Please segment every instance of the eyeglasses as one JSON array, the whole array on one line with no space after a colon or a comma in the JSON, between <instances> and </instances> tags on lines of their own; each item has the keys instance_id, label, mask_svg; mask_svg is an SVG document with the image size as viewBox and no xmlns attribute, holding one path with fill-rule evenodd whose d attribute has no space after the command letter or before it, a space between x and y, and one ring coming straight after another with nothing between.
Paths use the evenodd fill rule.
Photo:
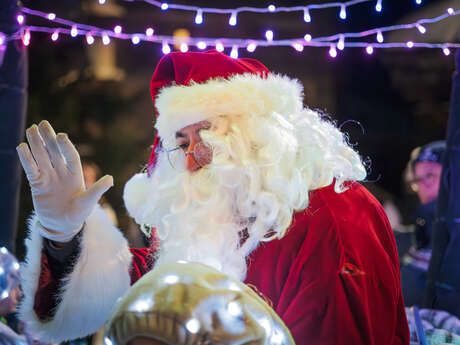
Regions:
<instances>
[{"instance_id":1,"label":"eyeglasses","mask_svg":"<svg viewBox=\"0 0 460 345\"><path fill-rule=\"evenodd\" d=\"M411 189L416 193L419 189L421 183L431 185L435 182L438 177L439 179L439 174L429 173L428 173L423 176L417 177L412 180L409 182Z\"/></svg>"},{"instance_id":2,"label":"eyeglasses","mask_svg":"<svg viewBox=\"0 0 460 345\"><path fill-rule=\"evenodd\" d=\"M196 162L200 167L204 167L211 163L213 154L213 149L211 145L203 141L200 141L195 145L193 150L184 152L182 147L180 146L171 149L167 149L161 146L160 151L167 153L168 160L171 166L175 169L179 167L183 164L183 157L182 152L186 156L191 154Z\"/></svg>"}]
</instances>

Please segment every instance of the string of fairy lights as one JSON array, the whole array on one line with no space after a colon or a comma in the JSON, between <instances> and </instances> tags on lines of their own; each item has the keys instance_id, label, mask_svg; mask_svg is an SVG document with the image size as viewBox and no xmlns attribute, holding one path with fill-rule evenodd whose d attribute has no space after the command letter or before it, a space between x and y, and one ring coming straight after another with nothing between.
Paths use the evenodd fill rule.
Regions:
<instances>
[{"instance_id":1,"label":"string of fairy lights","mask_svg":"<svg viewBox=\"0 0 460 345\"><path fill-rule=\"evenodd\" d=\"M48 13L24 7L17 16L17 20L21 27L20 31L8 36L0 33L0 47L10 40L20 39L26 47L31 44L31 32L49 34L52 42L58 41L61 36L68 36L72 38L83 37L88 45L92 45L98 37L104 45L109 45L113 39L124 40L130 40L134 46L138 45L142 42L160 44L164 55L172 51L171 45L177 45L180 51L185 52L194 47L199 50L214 48L222 53L229 48L229 55L234 58L238 58L239 49L245 49L251 53L255 51L257 47L273 47L288 46L301 53L305 47L328 47L329 55L333 58L337 57L338 53L346 48L363 48L367 54L372 55L375 49L400 48L430 48L441 49L444 55L450 55L450 48L460 48L460 43L450 42L429 43L419 42L412 40L405 42L384 42L384 33L399 30L413 30L422 35L427 33L427 25L442 21L450 17L460 15L460 9L447 8L444 13L432 18L424 18L412 23L395 25L375 28L359 32L345 32L327 36L315 37L308 33L301 37L290 39L275 39L275 32L271 29L266 29L264 39L197 37L178 38L173 36L155 34L153 27L147 27L144 32L130 33L124 32L121 25L115 25L112 29L108 29L76 22L59 17L54 13ZM339 7L339 18L343 20L347 18L346 8L366 2L375 2L374 10L378 12L382 12L382 0L355 0L344 2L333 2L321 4L310 4L305 6L283 7L277 7L273 5L263 8L249 7L241 7L229 9L204 8L200 7L165 3L152 0L140 0L164 10L172 9L196 12L195 23L202 24L204 13L230 14L229 25L237 25L237 14L241 12L270 13L304 11L303 21L311 22L312 18L310 10L325 9L335 7ZM26 25L26 16L36 16L48 20L53 26L42 26ZM98 0L100 5L104 5L106 0ZM417 5L421 4L423 0L414 0Z\"/></svg>"}]
</instances>

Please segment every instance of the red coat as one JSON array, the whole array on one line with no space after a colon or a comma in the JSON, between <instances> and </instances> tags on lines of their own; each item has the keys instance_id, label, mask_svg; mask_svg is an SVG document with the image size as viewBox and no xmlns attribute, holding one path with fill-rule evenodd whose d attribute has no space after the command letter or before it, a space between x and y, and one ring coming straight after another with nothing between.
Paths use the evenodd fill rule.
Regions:
<instances>
[{"instance_id":1,"label":"red coat","mask_svg":"<svg viewBox=\"0 0 460 345\"><path fill-rule=\"evenodd\" d=\"M335 193L332 186L310 192L310 205L306 210L296 213L287 234L283 239L261 244L250 256L248 263L248 274L245 282L260 294L274 309L287 325L298 345L392 345L409 344L409 333L401 291L398 257L393 234L383 209L370 193L358 183L351 183L345 193ZM35 297L35 312L43 319L56 302L50 300L51 291L56 284L51 282L53 274L46 273L50 269L45 256L40 277L40 286ZM151 251L144 249L131 249L133 256L131 278L132 284L151 268Z\"/></svg>"}]
</instances>

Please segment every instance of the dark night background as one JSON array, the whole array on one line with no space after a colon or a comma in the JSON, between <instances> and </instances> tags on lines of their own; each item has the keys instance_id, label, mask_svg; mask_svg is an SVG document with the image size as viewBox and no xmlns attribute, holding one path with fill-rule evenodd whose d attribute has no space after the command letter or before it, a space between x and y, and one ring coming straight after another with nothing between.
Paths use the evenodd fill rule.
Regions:
<instances>
[{"instance_id":1,"label":"dark night background","mask_svg":"<svg viewBox=\"0 0 460 345\"><path fill-rule=\"evenodd\" d=\"M300 54L289 48L267 48L259 47L253 54L239 48L239 57L252 57L261 61L272 71L298 78L305 85L305 104L325 112L340 125L351 119L342 127L363 157L372 162L367 185L379 198L393 198L403 209L411 206L401 182L401 175L413 148L431 141L444 138L448 115L451 74L454 68L453 54L445 58L440 49L399 49L377 50L370 57L361 49L346 49L334 60L329 57L327 48L307 48ZM122 195L124 183L147 162L153 135L153 112L149 92L149 81L156 64L161 57L161 45L148 43L133 46L130 41L114 40L107 48L98 42L89 48L83 37L74 38L62 35L55 44L47 34L32 33L29 55L29 98L27 116L27 127L44 119L49 120L57 132L66 132L78 146L83 158L96 162L105 174L114 175L115 186L106 193L106 198L116 210L121 229L134 229L123 206ZM380 14L374 11L375 1L349 7L347 20L343 23L337 16L337 9L312 11L312 23L303 22L302 13L259 14L245 13L238 15L238 27L229 27L227 15L205 15L203 25L194 24L194 13L171 10L164 12L143 2L110 1L102 7L95 0L66 0L56 1L32 0L24 2L24 6L46 12L54 12L59 17L110 29L119 23L125 32L143 32L148 25L154 28L156 34L171 35L177 28L187 28L192 36L262 38L265 30L271 27L275 32L275 39L302 37L308 32L314 37L343 32L357 31L404 22L408 15L420 19L416 14L432 10L429 17L439 16L447 7L448 1L425 0L420 7L412 0L383 0L384 11ZM313 1L178 1L174 2L204 7L232 8L245 5L263 7L272 3L278 6L307 5ZM24 254L24 232L32 207L29 189L23 179L16 254L21 258ZM27 15L27 24L50 26L48 21ZM409 32L415 42L421 37L415 28ZM386 34L386 41L398 39L397 35ZM314 1L320 3L331 1Z\"/></svg>"}]
</instances>

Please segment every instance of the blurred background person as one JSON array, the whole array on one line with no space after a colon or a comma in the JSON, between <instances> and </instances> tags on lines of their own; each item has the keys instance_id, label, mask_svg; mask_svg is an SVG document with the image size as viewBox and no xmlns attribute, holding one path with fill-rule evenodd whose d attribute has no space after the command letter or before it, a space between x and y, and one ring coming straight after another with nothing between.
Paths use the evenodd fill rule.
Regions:
<instances>
[{"instance_id":1,"label":"blurred background person","mask_svg":"<svg viewBox=\"0 0 460 345\"><path fill-rule=\"evenodd\" d=\"M20 266L16 258L3 246L0 250L0 344L5 345L26 345L31 343L25 335L18 334L13 328L15 328L17 324L14 317L10 317L16 312L16 308L22 296L19 283L20 281L20 276L19 272Z\"/></svg>"},{"instance_id":2,"label":"blurred background person","mask_svg":"<svg viewBox=\"0 0 460 345\"><path fill-rule=\"evenodd\" d=\"M410 246L406 253L402 256L401 265L401 280L404 299L406 306L422 305L423 301L427 272L431 256L432 240L432 224L434 219L439 188L442 166L442 159L446 146L445 141L436 141L414 149L411 154L405 173L405 179L411 189L418 196L419 202L413 217L413 230L410 234ZM398 248L407 247L407 236L396 236Z\"/></svg>"},{"instance_id":3,"label":"blurred background person","mask_svg":"<svg viewBox=\"0 0 460 345\"><path fill-rule=\"evenodd\" d=\"M82 163L83 175L86 187L87 189L96 182L101 176L101 171L98 165L94 162L87 160L83 160ZM106 211L114 225L118 227L118 221L117 216L114 210L110 204L106 200L103 195L99 201L99 203L104 210Z\"/></svg>"}]
</instances>

